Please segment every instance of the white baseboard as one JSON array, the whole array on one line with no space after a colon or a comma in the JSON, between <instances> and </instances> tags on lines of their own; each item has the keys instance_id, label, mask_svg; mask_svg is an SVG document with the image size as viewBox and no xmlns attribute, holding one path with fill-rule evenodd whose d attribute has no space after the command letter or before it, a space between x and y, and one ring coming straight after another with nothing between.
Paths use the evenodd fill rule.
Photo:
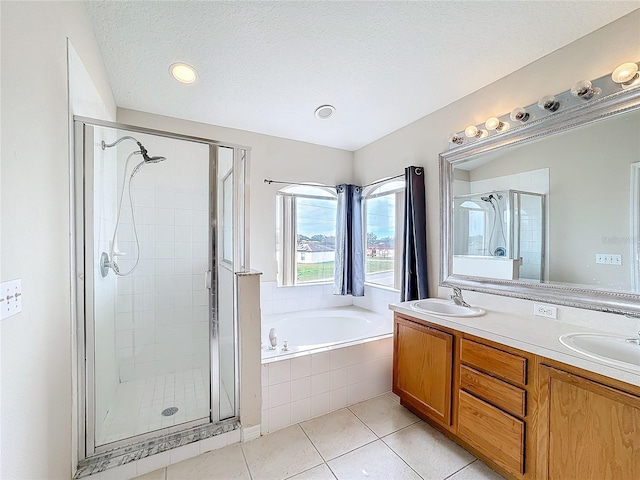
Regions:
<instances>
[{"instance_id":1,"label":"white baseboard","mask_svg":"<svg viewBox=\"0 0 640 480\"><path fill-rule=\"evenodd\" d=\"M259 438L261 434L261 425L256 425L250 427L242 428L242 441L243 443Z\"/></svg>"}]
</instances>

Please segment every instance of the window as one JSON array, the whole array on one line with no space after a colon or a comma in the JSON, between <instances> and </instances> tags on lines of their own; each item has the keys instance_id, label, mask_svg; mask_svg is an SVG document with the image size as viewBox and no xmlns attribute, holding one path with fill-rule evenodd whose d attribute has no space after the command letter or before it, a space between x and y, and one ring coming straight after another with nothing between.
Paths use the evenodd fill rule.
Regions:
<instances>
[{"instance_id":1,"label":"window","mask_svg":"<svg viewBox=\"0 0 640 480\"><path fill-rule=\"evenodd\" d=\"M278 269L278 285L296 285L314 283L328 283L333 281L335 258L336 209L337 205L336 193L331 188L308 186L293 186L281 190L277 195L278 206L277 245Z\"/></svg>"},{"instance_id":2,"label":"window","mask_svg":"<svg viewBox=\"0 0 640 480\"><path fill-rule=\"evenodd\" d=\"M403 199L405 184L404 180L393 180L375 185L363 194L363 231L365 238L365 283L399 289L401 280L402 243L401 243L403 224L404 203Z\"/></svg>"}]
</instances>

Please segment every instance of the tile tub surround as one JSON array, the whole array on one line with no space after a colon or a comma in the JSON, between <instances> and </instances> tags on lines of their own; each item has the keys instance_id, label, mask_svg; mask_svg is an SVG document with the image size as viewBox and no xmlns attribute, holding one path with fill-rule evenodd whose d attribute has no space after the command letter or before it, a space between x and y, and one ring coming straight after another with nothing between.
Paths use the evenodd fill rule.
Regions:
<instances>
[{"instance_id":1,"label":"tile tub surround","mask_svg":"<svg viewBox=\"0 0 640 480\"><path fill-rule=\"evenodd\" d=\"M262 365L262 434L273 432L286 427L363 401L391 390L393 339L390 335L386 338L370 341L351 346L322 351L318 353L307 354Z\"/></svg>"},{"instance_id":2,"label":"tile tub surround","mask_svg":"<svg viewBox=\"0 0 640 480\"><path fill-rule=\"evenodd\" d=\"M333 285L329 284L289 286L285 287L278 287L276 281L262 281L260 294L262 315L266 315L306 310L348 306L352 305L366 309L382 315L389 315L388 304L400 301L400 292L370 285L365 285L364 296L356 297L349 295L342 296L333 294Z\"/></svg>"},{"instance_id":3,"label":"tile tub surround","mask_svg":"<svg viewBox=\"0 0 640 480\"><path fill-rule=\"evenodd\" d=\"M251 442L230 446L147 474L137 480L219 479L326 480L351 480L359 478L381 479L478 480L502 480L500 476L470 454L401 406L395 394L387 393L355 405L269 434Z\"/></svg>"}]
</instances>

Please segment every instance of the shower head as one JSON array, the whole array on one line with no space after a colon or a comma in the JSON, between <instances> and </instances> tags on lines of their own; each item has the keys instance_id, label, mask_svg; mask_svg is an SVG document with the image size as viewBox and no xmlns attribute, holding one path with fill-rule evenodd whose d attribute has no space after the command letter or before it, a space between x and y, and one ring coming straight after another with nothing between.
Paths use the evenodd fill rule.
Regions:
<instances>
[{"instance_id":1,"label":"shower head","mask_svg":"<svg viewBox=\"0 0 640 480\"><path fill-rule=\"evenodd\" d=\"M167 158L162 156L157 156L149 157L146 149L141 143L137 141L137 143L140 149L140 153L143 157L145 163L158 163L163 161Z\"/></svg>"},{"instance_id":2,"label":"shower head","mask_svg":"<svg viewBox=\"0 0 640 480\"><path fill-rule=\"evenodd\" d=\"M481 199L483 201L492 203L493 199L497 201L502 199L503 197L501 194L497 193L494 195L495 194L490 194L487 196L482 196Z\"/></svg>"},{"instance_id":3,"label":"shower head","mask_svg":"<svg viewBox=\"0 0 640 480\"><path fill-rule=\"evenodd\" d=\"M142 155L145 163L158 163L166 160L166 157L160 156L156 156L150 157L146 148L135 138L131 136L123 136L112 143L107 145L105 141L101 141L102 150L115 146L124 140L129 139L135 141L139 147L141 151L135 153Z\"/></svg>"},{"instance_id":4,"label":"shower head","mask_svg":"<svg viewBox=\"0 0 640 480\"><path fill-rule=\"evenodd\" d=\"M167 159L165 158L167 157L159 156L155 156L151 157L145 156L145 162L148 163L159 163Z\"/></svg>"}]
</instances>

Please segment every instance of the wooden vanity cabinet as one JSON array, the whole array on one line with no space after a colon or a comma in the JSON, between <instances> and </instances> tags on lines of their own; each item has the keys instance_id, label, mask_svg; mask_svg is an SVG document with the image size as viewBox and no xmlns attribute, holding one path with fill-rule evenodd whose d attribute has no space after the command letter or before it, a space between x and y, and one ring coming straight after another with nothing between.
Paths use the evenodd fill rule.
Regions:
<instances>
[{"instance_id":1,"label":"wooden vanity cabinet","mask_svg":"<svg viewBox=\"0 0 640 480\"><path fill-rule=\"evenodd\" d=\"M518 480L640 480L640 387L633 385L431 323L395 314L393 389L403 404L507 478Z\"/></svg>"},{"instance_id":2,"label":"wooden vanity cabinet","mask_svg":"<svg viewBox=\"0 0 640 480\"><path fill-rule=\"evenodd\" d=\"M535 455L531 455L534 442L525 443L533 428L529 421L531 413L527 411L528 405L535 405L535 401L528 398L530 368L533 356L505 347L467 335L461 332L396 314L394 325L394 349L393 392L399 396L403 404L458 443L491 464L502 474L519 480L533 478Z\"/></svg>"},{"instance_id":3,"label":"wooden vanity cabinet","mask_svg":"<svg viewBox=\"0 0 640 480\"><path fill-rule=\"evenodd\" d=\"M540 411L538 476L541 480L552 479L595 479L636 480L640 478L640 396L590 379L583 376L546 365L540 365ZM629 388L637 393L639 389Z\"/></svg>"},{"instance_id":4,"label":"wooden vanity cabinet","mask_svg":"<svg viewBox=\"0 0 640 480\"><path fill-rule=\"evenodd\" d=\"M507 471L519 477L525 474L525 442L527 425L526 416L527 387L528 383L528 359L522 354L508 351L467 338L462 334L460 340L459 376L457 414L457 436Z\"/></svg>"},{"instance_id":5,"label":"wooden vanity cabinet","mask_svg":"<svg viewBox=\"0 0 640 480\"><path fill-rule=\"evenodd\" d=\"M394 325L393 389L394 393L400 397L403 403L412 409L447 427L451 424L451 399L453 383L452 371L453 367L453 335L444 331L427 326L396 315Z\"/></svg>"}]
</instances>

